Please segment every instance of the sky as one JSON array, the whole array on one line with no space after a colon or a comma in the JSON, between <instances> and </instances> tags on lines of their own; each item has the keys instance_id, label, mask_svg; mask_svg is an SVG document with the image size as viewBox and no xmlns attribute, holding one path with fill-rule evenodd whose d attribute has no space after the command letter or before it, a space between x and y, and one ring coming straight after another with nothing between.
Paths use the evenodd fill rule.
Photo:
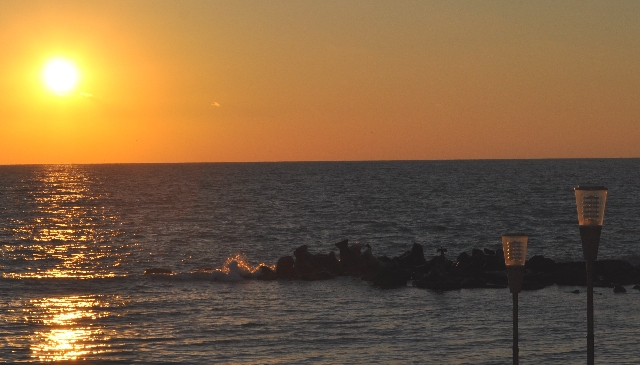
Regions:
<instances>
[{"instance_id":1,"label":"sky","mask_svg":"<svg viewBox=\"0 0 640 365\"><path fill-rule=\"evenodd\" d=\"M81 163L402 160L640 157L640 1L354 1L347 0L263 1L57 1L1 0L0 9L0 164ZM76 66L79 77L74 91L58 95L46 87L42 74L48 60L60 56Z\"/></svg>"}]
</instances>

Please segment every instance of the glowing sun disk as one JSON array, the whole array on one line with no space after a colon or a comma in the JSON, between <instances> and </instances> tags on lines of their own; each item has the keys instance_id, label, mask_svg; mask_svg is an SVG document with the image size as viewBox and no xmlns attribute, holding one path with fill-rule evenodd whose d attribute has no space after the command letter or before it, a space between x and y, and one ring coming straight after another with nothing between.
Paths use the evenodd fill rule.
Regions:
<instances>
[{"instance_id":1,"label":"glowing sun disk","mask_svg":"<svg viewBox=\"0 0 640 365\"><path fill-rule=\"evenodd\" d=\"M47 63L44 69L44 80L47 86L53 91L59 94L65 93L71 90L76 85L78 78L78 73L74 65L68 61L61 59L54 59L47 62Z\"/></svg>"}]
</instances>

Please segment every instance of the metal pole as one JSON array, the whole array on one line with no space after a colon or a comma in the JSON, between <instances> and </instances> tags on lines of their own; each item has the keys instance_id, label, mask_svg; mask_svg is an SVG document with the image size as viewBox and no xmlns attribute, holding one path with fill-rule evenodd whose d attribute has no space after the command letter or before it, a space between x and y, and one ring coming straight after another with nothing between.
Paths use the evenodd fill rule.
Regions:
<instances>
[{"instance_id":1,"label":"metal pole","mask_svg":"<svg viewBox=\"0 0 640 365\"><path fill-rule=\"evenodd\" d=\"M587 287L587 365L594 365L594 317L593 294L593 260L587 258L586 263Z\"/></svg>"},{"instance_id":2,"label":"metal pole","mask_svg":"<svg viewBox=\"0 0 640 365\"><path fill-rule=\"evenodd\" d=\"M513 293L513 365L519 365L518 355L519 357L518 338L518 293Z\"/></svg>"}]
</instances>

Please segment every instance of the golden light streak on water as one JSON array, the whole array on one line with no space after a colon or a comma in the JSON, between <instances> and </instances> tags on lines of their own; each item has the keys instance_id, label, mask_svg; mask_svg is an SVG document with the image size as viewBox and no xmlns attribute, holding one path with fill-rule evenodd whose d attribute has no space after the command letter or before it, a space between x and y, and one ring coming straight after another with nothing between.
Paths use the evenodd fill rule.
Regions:
<instances>
[{"instance_id":1,"label":"golden light streak on water","mask_svg":"<svg viewBox=\"0 0 640 365\"><path fill-rule=\"evenodd\" d=\"M81 328L72 330L53 330L46 332L36 332L34 335L40 338L40 342L31 347L33 353L32 357L42 361L53 361L76 360L90 354L97 354L105 352L103 349L94 349L83 342L87 339L100 334L88 328Z\"/></svg>"},{"instance_id":2,"label":"golden light streak on water","mask_svg":"<svg viewBox=\"0 0 640 365\"><path fill-rule=\"evenodd\" d=\"M20 270L3 272L3 278L81 278L85 279L111 277L117 276L109 266L118 262L116 247L101 243L110 241L124 232L118 228L119 217L108 210L101 199L106 195L101 186L101 182L78 166L61 165L59 166L47 166L35 172L24 184L28 187L29 204L33 209L32 217L27 216L15 219L11 229L12 236L18 241L25 244L1 246L3 255L21 262L37 261Z\"/></svg>"},{"instance_id":3,"label":"golden light streak on water","mask_svg":"<svg viewBox=\"0 0 640 365\"><path fill-rule=\"evenodd\" d=\"M50 269L50 270L39 272L11 273L3 273L2 277L6 279L40 279L63 278L85 279L102 278L111 278L119 276L121 277L125 274L118 275L114 273L96 273L92 271L75 271L71 272L62 270Z\"/></svg>"},{"instance_id":4,"label":"golden light streak on water","mask_svg":"<svg viewBox=\"0 0 640 365\"><path fill-rule=\"evenodd\" d=\"M108 308L124 305L124 301L119 298L115 298L88 296L68 296L55 298L44 298L37 300L31 300L23 309L26 322L37 324L45 328L35 331L31 337L31 357L40 361L78 360L90 355L108 352L110 346L107 341L115 334L96 324L96 320L109 316Z\"/></svg>"}]
</instances>

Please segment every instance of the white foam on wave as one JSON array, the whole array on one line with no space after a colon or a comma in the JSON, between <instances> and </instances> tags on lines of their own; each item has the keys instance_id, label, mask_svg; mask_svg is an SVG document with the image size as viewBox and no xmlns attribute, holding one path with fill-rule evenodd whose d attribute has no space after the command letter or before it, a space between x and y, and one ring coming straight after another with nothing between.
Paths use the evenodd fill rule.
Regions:
<instances>
[{"instance_id":1,"label":"white foam on wave","mask_svg":"<svg viewBox=\"0 0 640 365\"><path fill-rule=\"evenodd\" d=\"M182 281L206 281L229 282L239 282L246 279L254 278L261 266L266 266L265 264L261 264L253 268L247 264L246 260L241 255L237 254L228 258L222 268L212 269L205 269L197 270L187 273L178 273L166 276L172 279Z\"/></svg>"}]
</instances>

